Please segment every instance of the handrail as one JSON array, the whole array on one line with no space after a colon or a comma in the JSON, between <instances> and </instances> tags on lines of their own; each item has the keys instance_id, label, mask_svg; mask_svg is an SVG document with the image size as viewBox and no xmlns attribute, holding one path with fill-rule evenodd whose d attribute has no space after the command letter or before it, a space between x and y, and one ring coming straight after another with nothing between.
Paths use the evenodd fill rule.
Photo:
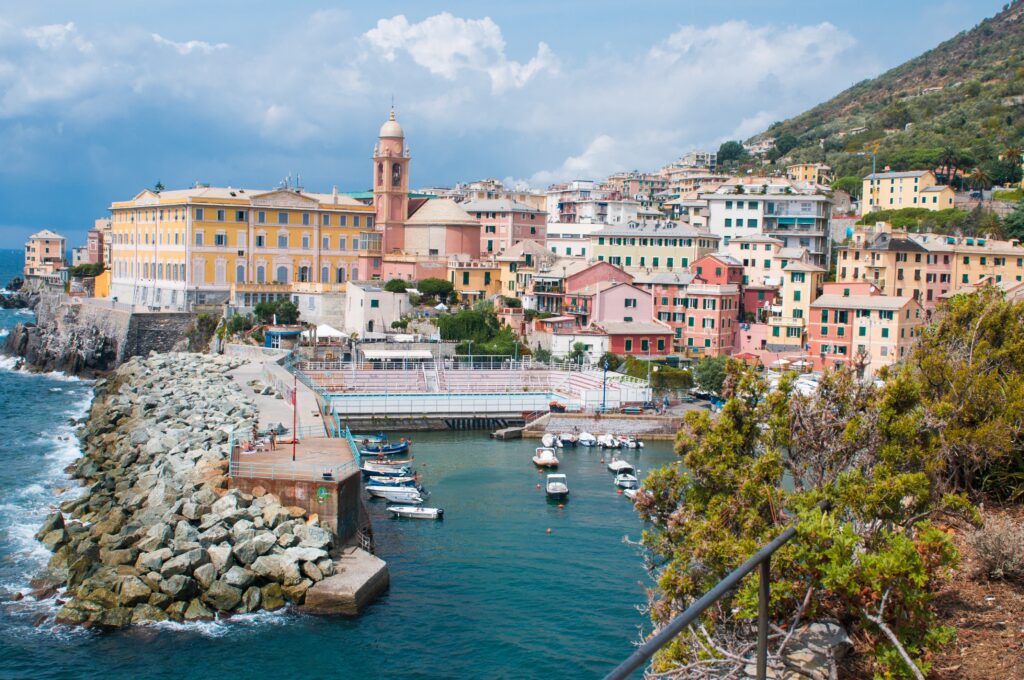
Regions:
<instances>
[{"instance_id":1,"label":"handrail","mask_svg":"<svg viewBox=\"0 0 1024 680\"><path fill-rule=\"evenodd\" d=\"M759 567L758 632L756 655L756 679L765 680L767 672L767 643L769 623L770 581L770 557L796 535L796 527L790 527L731 572L709 591L642 645L629 657L606 676L604 680L622 680L648 662L656 652L670 642L701 615L709 607L724 596L748 574ZM825 511L829 506L823 502L820 506Z\"/></svg>"}]
</instances>

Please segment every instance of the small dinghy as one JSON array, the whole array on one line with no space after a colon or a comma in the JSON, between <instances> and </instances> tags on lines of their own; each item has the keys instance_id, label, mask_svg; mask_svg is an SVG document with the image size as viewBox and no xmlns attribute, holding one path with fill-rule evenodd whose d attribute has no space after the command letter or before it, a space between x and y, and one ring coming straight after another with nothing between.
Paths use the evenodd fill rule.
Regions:
<instances>
[{"instance_id":1,"label":"small dinghy","mask_svg":"<svg viewBox=\"0 0 1024 680\"><path fill-rule=\"evenodd\" d=\"M383 455L391 455L401 453L405 453L409 451L410 442L403 440L398 443L384 443L372 444L368 442L363 442L361 449L361 454L366 456Z\"/></svg>"},{"instance_id":2,"label":"small dinghy","mask_svg":"<svg viewBox=\"0 0 1024 680\"><path fill-rule=\"evenodd\" d=\"M569 492L566 475L562 474L549 474L546 478L546 494L549 499L558 500L564 500L568 498Z\"/></svg>"},{"instance_id":3,"label":"small dinghy","mask_svg":"<svg viewBox=\"0 0 1024 680\"><path fill-rule=\"evenodd\" d=\"M587 432L582 432L578 437L578 444L582 446L589 447L593 447L597 445L597 439L591 434Z\"/></svg>"},{"instance_id":4,"label":"small dinghy","mask_svg":"<svg viewBox=\"0 0 1024 680\"><path fill-rule=\"evenodd\" d=\"M608 462L607 469L612 472L617 473L625 469L633 470L632 464L627 461L614 458Z\"/></svg>"},{"instance_id":5,"label":"small dinghy","mask_svg":"<svg viewBox=\"0 0 1024 680\"><path fill-rule=\"evenodd\" d=\"M428 507L400 506L388 506L387 510L397 517L424 519L434 519L439 520L443 519L444 513L443 509Z\"/></svg>"},{"instance_id":6,"label":"small dinghy","mask_svg":"<svg viewBox=\"0 0 1024 680\"><path fill-rule=\"evenodd\" d=\"M559 465L559 461L552 448L544 447L538 447L532 459L534 464L540 467L556 467Z\"/></svg>"},{"instance_id":7,"label":"small dinghy","mask_svg":"<svg viewBox=\"0 0 1024 680\"><path fill-rule=\"evenodd\" d=\"M415 487L366 486L366 488L370 495L374 497L383 499L393 503L412 504L419 504L423 503L423 496L420 490Z\"/></svg>"},{"instance_id":8,"label":"small dinghy","mask_svg":"<svg viewBox=\"0 0 1024 680\"><path fill-rule=\"evenodd\" d=\"M621 448L622 444L617 438L609 434L604 434L597 437L597 444L602 448L607 448L616 449Z\"/></svg>"},{"instance_id":9,"label":"small dinghy","mask_svg":"<svg viewBox=\"0 0 1024 680\"><path fill-rule=\"evenodd\" d=\"M367 480L367 486L415 486L417 483L417 478L410 476L399 476L395 477L377 476L370 476Z\"/></svg>"},{"instance_id":10,"label":"small dinghy","mask_svg":"<svg viewBox=\"0 0 1024 680\"><path fill-rule=\"evenodd\" d=\"M623 491L625 496L631 500L635 500L638 493L638 489L634 488L628 488Z\"/></svg>"},{"instance_id":11,"label":"small dinghy","mask_svg":"<svg viewBox=\"0 0 1024 680\"><path fill-rule=\"evenodd\" d=\"M385 433L381 432L375 435L361 434L354 434L352 435L355 440L359 442L371 444L377 444L386 443L388 439Z\"/></svg>"},{"instance_id":12,"label":"small dinghy","mask_svg":"<svg viewBox=\"0 0 1024 680\"><path fill-rule=\"evenodd\" d=\"M542 443L544 447L549 448L560 448L564 446L557 436L551 433L545 433L542 437Z\"/></svg>"},{"instance_id":13,"label":"small dinghy","mask_svg":"<svg viewBox=\"0 0 1024 680\"><path fill-rule=\"evenodd\" d=\"M574 447L577 445L578 439L576 436L570 433L561 433L558 435L558 439L564 447Z\"/></svg>"}]
</instances>

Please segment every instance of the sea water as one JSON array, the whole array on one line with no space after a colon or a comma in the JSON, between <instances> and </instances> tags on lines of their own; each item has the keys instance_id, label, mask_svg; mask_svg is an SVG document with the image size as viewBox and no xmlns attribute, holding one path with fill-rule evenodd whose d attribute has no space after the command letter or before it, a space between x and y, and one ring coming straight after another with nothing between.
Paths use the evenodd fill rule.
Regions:
<instances>
[{"instance_id":1,"label":"sea water","mask_svg":"<svg viewBox=\"0 0 1024 680\"><path fill-rule=\"evenodd\" d=\"M635 548L623 539L638 540L643 527L625 497L618 495L599 449L565 449L558 452L570 486L570 499L562 509L545 499L543 477L530 463L537 441L493 442L482 433L443 433L414 435L415 465L431 495L427 504L445 509L444 521L391 519L380 502L369 502L378 555L389 563L392 588L357 619L321 618L286 612L266 613L203 624L166 624L106 633L51 625L55 600L0 603L0 678L509 678L592 678L601 676L633 651L633 644L650 625L640 608L649 582ZM0 358L0 436L3 442L0 469L0 592L28 592L28 582L50 557L32 536L49 510L78 491L62 470L80 454L69 420L87 413L91 384L57 374L40 375L13 371L14 360ZM641 475L674 459L669 442L648 442L644 450L619 453L639 467ZM19 272L21 251L0 251L0 285ZM20 310L0 310L0 329L32 317Z\"/></svg>"}]
</instances>

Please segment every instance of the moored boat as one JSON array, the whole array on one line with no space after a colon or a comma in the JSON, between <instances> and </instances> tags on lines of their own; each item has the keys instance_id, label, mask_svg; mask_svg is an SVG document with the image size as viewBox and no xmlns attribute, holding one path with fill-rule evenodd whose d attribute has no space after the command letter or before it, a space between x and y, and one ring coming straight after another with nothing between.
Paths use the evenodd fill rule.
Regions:
<instances>
[{"instance_id":1,"label":"moored boat","mask_svg":"<svg viewBox=\"0 0 1024 680\"><path fill-rule=\"evenodd\" d=\"M387 477L374 475L367 478L367 486L416 486L417 482L416 478L411 476Z\"/></svg>"},{"instance_id":2,"label":"moored boat","mask_svg":"<svg viewBox=\"0 0 1024 680\"><path fill-rule=\"evenodd\" d=\"M364 462L361 469L365 477L375 476L392 477L402 477L411 475L411 469L405 466L389 466L368 462Z\"/></svg>"},{"instance_id":3,"label":"moored boat","mask_svg":"<svg viewBox=\"0 0 1024 680\"><path fill-rule=\"evenodd\" d=\"M401 517L423 519L443 519L444 513L443 509L439 508L425 507L399 506L388 506L387 510L397 517Z\"/></svg>"},{"instance_id":4,"label":"moored boat","mask_svg":"<svg viewBox=\"0 0 1024 680\"><path fill-rule=\"evenodd\" d=\"M532 459L534 464L540 467L556 467L559 465L559 461L553 449L548 447L538 447Z\"/></svg>"},{"instance_id":5,"label":"moored boat","mask_svg":"<svg viewBox=\"0 0 1024 680\"><path fill-rule=\"evenodd\" d=\"M582 446L589 447L593 447L597 445L597 438L593 435L587 432L582 432L578 437L578 444Z\"/></svg>"},{"instance_id":6,"label":"moored boat","mask_svg":"<svg viewBox=\"0 0 1024 680\"><path fill-rule=\"evenodd\" d=\"M385 433L381 432L375 435L361 434L352 434L353 438L358 442L370 444L375 444L386 443L388 439Z\"/></svg>"},{"instance_id":7,"label":"moored boat","mask_svg":"<svg viewBox=\"0 0 1024 680\"><path fill-rule=\"evenodd\" d=\"M634 488L628 488L623 491L625 496L631 500L635 500L638 493L638 489Z\"/></svg>"},{"instance_id":8,"label":"moored boat","mask_svg":"<svg viewBox=\"0 0 1024 680\"><path fill-rule=\"evenodd\" d=\"M574 447L577 445L578 439L576 436L570 433L561 433L558 435L558 439L564 447Z\"/></svg>"},{"instance_id":9,"label":"moored boat","mask_svg":"<svg viewBox=\"0 0 1024 680\"><path fill-rule=\"evenodd\" d=\"M632 467L622 469L617 473L614 482L617 487L624 489L636 489L640 485Z\"/></svg>"},{"instance_id":10,"label":"moored boat","mask_svg":"<svg viewBox=\"0 0 1024 680\"><path fill-rule=\"evenodd\" d=\"M617 473L627 468L632 470L633 466L627 461L615 458L614 458L608 462L607 467L609 471Z\"/></svg>"},{"instance_id":11,"label":"moored boat","mask_svg":"<svg viewBox=\"0 0 1024 680\"><path fill-rule=\"evenodd\" d=\"M542 443L544 447L551 448L560 448L564 446L557 436L551 433L545 433L542 437Z\"/></svg>"},{"instance_id":12,"label":"moored boat","mask_svg":"<svg viewBox=\"0 0 1024 680\"><path fill-rule=\"evenodd\" d=\"M548 498L555 500L564 500L568 498L569 492L566 475L562 474L549 474L546 478L546 485L545 487Z\"/></svg>"},{"instance_id":13,"label":"moored boat","mask_svg":"<svg viewBox=\"0 0 1024 680\"><path fill-rule=\"evenodd\" d=\"M365 442L361 445L361 455L371 456L380 454L383 455L390 455L407 452L410 446L410 442L404 439L397 443L383 443L373 444Z\"/></svg>"},{"instance_id":14,"label":"moored boat","mask_svg":"<svg viewBox=\"0 0 1024 680\"><path fill-rule=\"evenodd\" d=\"M607 448L616 449L621 448L622 444L615 436L608 434L603 434L598 436L596 440L598 445L602 448Z\"/></svg>"},{"instance_id":15,"label":"moored boat","mask_svg":"<svg viewBox=\"0 0 1024 680\"><path fill-rule=\"evenodd\" d=\"M393 503L414 504L419 504L423 502L423 492L415 487L366 486L366 489L371 496L383 499Z\"/></svg>"}]
</instances>

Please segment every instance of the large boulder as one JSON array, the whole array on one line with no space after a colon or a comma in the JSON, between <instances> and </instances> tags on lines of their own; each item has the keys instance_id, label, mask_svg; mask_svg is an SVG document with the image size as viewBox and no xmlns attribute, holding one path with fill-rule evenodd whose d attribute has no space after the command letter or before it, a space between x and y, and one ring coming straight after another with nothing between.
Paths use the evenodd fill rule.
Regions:
<instances>
[{"instance_id":1,"label":"large boulder","mask_svg":"<svg viewBox=\"0 0 1024 680\"><path fill-rule=\"evenodd\" d=\"M194 569L208 561L207 553L199 547L176 556L164 562L160 569L161 576L167 578L174 575L191 573Z\"/></svg>"},{"instance_id":2,"label":"large boulder","mask_svg":"<svg viewBox=\"0 0 1024 680\"><path fill-rule=\"evenodd\" d=\"M217 577L217 570L212 564L206 563L196 568L193 573L193 577L202 589L207 589L213 584Z\"/></svg>"},{"instance_id":3,"label":"large boulder","mask_svg":"<svg viewBox=\"0 0 1024 680\"><path fill-rule=\"evenodd\" d=\"M135 576L128 576L121 580L119 591L119 603L125 607L133 607L139 604L148 602L152 592L151 588L139 578Z\"/></svg>"},{"instance_id":4,"label":"large boulder","mask_svg":"<svg viewBox=\"0 0 1024 680\"><path fill-rule=\"evenodd\" d=\"M174 555L172 551L168 548L162 548L157 550L140 554L135 564L137 568L149 571L159 571L164 562L171 559Z\"/></svg>"},{"instance_id":5,"label":"large boulder","mask_svg":"<svg viewBox=\"0 0 1024 680\"><path fill-rule=\"evenodd\" d=\"M299 525L294 528L294 533L298 537L300 546L327 550L330 546L333 539L332 534L328 531L318 526L306 525Z\"/></svg>"},{"instance_id":6,"label":"large boulder","mask_svg":"<svg viewBox=\"0 0 1024 680\"><path fill-rule=\"evenodd\" d=\"M286 603L281 586L277 583L270 583L260 588L260 599L263 608L272 611L284 607Z\"/></svg>"},{"instance_id":7,"label":"large boulder","mask_svg":"<svg viewBox=\"0 0 1024 680\"><path fill-rule=\"evenodd\" d=\"M272 581L290 583L295 583L301 580L301 573L298 566L297 561L285 555L265 555L256 559L252 565L252 570L258 575Z\"/></svg>"},{"instance_id":8,"label":"large boulder","mask_svg":"<svg viewBox=\"0 0 1024 680\"><path fill-rule=\"evenodd\" d=\"M196 593L198 589L195 580L190 577L179 574L163 580L160 585L160 591L178 601L185 601L191 599Z\"/></svg>"},{"instance_id":9,"label":"large boulder","mask_svg":"<svg viewBox=\"0 0 1024 680\"><path fill-rule=\"evenodd\" d=\"M251 585L255 578L256 574L248 569L235 565L230 568L223 576L223 581L229 585L244 589Z\"/></svg>"},{"instance_id":10,"label":"large boulder","mask_svg":"<svg viewBox=\"0 0 1024 680\"><path fill-rule=\"evenodd\" d=\"M244 565L250 565L259 557L267 553L276 543L276 538L269 531L256 535L252 538L235 545L233 551L234 556Z\"/></svg>"},{"instance_id":11,"label":"large boulder","mask_svg":"<svg viewBox=\"0 0 1024 680\"><path fill-rule=\"evenodd\" d=\"M235 609L241 601L243 592L242 590L223 581L215 581L203 595L202 598L204 602L213 608L220 611L231 611Z\"/></svg>"},{"instance_id":12,"label":"large boulder","mask_svg":"<svg viewBox=\"0 0 1024 680\"><path fill-rule=\"evenodd\" d=\"M197 598L190 601L184 615L185 621L196 621L211 620L215 617L215 613L208 608L200 599Z\"/></svg>"},{"instance_id":13,"label":"large boulder","mask_svg":"<svg viewBox=\"0 0 1024 680\"><path fill-rule=\"evenodd\" d=\"M230 544L226 543L221 544L207 548L207 554L211 563L216 569L218 574L222 574L230 568L234 561L232 555L232 548Z\"/></svg>"},{"instance_id":14,"label":"large boulder","mask_svg":"<svg viewBox=\"0 0 1024 680\"><path fill-rule=\"evenodd\" d=\"M358 549L346 554L344 561L345 569L338 574L325 578L308 589L305 594L303 609L312 613L323 614L336 614L354 616L360 613L370 602L387 589L389 582L389 575L386 564L378 558L364 551Z\"/></svg>"}]
</instances>

